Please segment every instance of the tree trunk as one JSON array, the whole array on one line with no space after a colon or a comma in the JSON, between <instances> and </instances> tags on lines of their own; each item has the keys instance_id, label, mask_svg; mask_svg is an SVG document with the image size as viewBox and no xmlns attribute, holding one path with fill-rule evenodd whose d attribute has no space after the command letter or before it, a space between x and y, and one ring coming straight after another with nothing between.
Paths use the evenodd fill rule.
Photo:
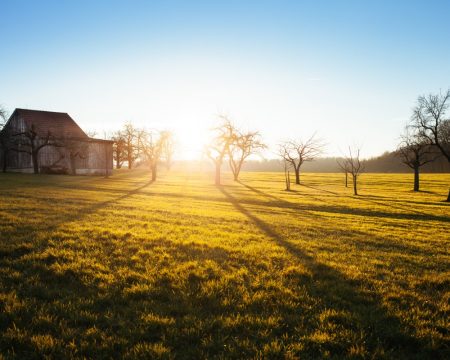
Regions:
<instances>
[{"instance_id":1,"label":"tree trunk","mask_svg":"<svg viewBox=\"0 0 450 360\"><path fill-rule=\"evenodd\" d=\"M128 140L127 143L127 148L126 146L127 151L127 155L128 169L131 169L133 164L132 153L133 155L133 147L131 143L131 140Z\"/></svg>"},{"instance_id":2,"label":"tree trunk","mask_svg":"<svg viewBox=\"0 0 450 360\"><path fill-rule=\"evenodd\" d=\"M109 171L108 150L106 143L104 146L104 152L105 170L105 178L108 178L109 176Z\"/></svg>"},{"instance_id":3,"label":"tree trunk","mask_svg":"<svg viewBox=\"0 0 450 360\"><path fill-rule=\"evenodd\" d=\"M449 202L450 202L450 190L449 188L448 196L446 201Z\"/></svg>"},{"instance_id":4,"label":"tree trunk","mask_svg":"<svg viewBox=\"0 0 450 360\"><path fill-rule=\"evenodd\" d=\"M152 183L154 181L156 181L157 175L157 165L155 164L151 166L151 173L152 171L151 179Z\"/></svg>"},{"instance_id":5,"label":"tree trunk","mask_svg":"<svg viewBox=\"0 0 450 360\"><path fill-rule=\"evenodd\" d=\"M31 155L32 159L33 169L34 174L38 174L39 172L38 155L38 153L34 151L33 151Z\"/></svg>"},{"instance_id":6,"label":"tree trunk","mask_svg":"<svg viewBox=\"0 0 450 360\"><path fill-rule=\"evenodd\" d=\"M215 185L220 185L220 167L221 167L219 163L216 163L215 166Z\"/></svg>"},{"instance_id":7,"label":"tree trunk","mask_svg":"<svg viewBox=\"0 0 450 360\"><path fill-rule=\"evenodd\" d=\"M286 190L289 191L291 190L290 183L290 174L288 170L286 178Z\"/></svg>"},{"instance_id":8,"label":"tree trunk","mask_svg":"<svg viewBox=\"0 0 450 360\"><path fill-rule=\"evenodd\" d=\"M127 160L128 164L128 169L132 169L133 161L132 156L130 155L132 150L129 146L128 148Z\"/></svg>"},{"instance_id":9,"label":"tree trunk","mask_svg":"<svg viewBox=\"0 0 450 360\"><path fill-rule=\"evenodd\" d=\"M295 183L299 185L300 185L300 168L296 169L294 167L295 171L295 175L296 181Z\"/></svg>"},{"instance_id":10,"label":"tree trunk","mask_svg":"<svg viewBox=\"0 0 450 360\"><path fill-rule=\"evenodd\" d=\"M416 166L414 168L414 191L417 192L419 191L419 168L420 167Z\"/></svg>"},{"instance_id":11,"label":"tree trunk","mask_svg":"<svg viewBox=\"0 0 450 360\"><path fill-rule=\"evenodd\" d=\"M234 181L238 181L238 169L236 164L232 158L230 156L229 162L229 166L233 174L233 177Z\"/></svg>"},{"instance_id":12,"label":"tree trunk","mask_svg":"<svg viewBox=\"0 0 450 360\"><path fill-rule=\"evenodd\" d=\"M349 173L345 172L345 187L348 188L348 174Z\"/></svg>"},{"instance_id":13,"label":"tree trunk","mask_svg":"<svg viewBox=\"0 0 450 360\"><path fill-rule=\"evenodd\" d=\"M353 185L354 195L358 195L357 188L357 175L353 175Z\"/></svg>"},{"instance_id":14,"label":"tree trunk","mask_svg":"<svg viewBox=\"0 0 450 360\"><path fill-rule=\"evenodd\" d=\"M239 173L240 173L240 169L238 168L237 167L233 173L234 179L234 181L238 181Z\"/></svg>"},{"instance_id":15,"label":"tree trunk","mask_svg":"<svg viewBox=\"0 0 450 360\"><path fill-rule=\"evenodd\" d=\"M238 179L242 165L244 160L241 159L241 160L235 168L234 173L234 180L237 181L238 181Z\"/></svg>"}]
</instances>

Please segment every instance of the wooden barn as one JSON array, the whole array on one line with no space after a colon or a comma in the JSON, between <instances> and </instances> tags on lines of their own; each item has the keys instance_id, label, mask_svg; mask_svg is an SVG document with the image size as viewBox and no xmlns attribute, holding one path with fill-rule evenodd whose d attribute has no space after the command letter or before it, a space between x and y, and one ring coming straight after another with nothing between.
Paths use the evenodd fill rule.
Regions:
<instances>
[{"instance_id":1,"label":"wooden barn","mask_svg":"<svg viewBox=\"0 0 450 360\"><path fill-rule=\"evenodd\" d=\"M102 175L111 174L113 166L112 141L97 139L88 136L67 113L20 109L15 109L0 133L0 166L3 171L24 172L61 173Z\"/></svg>"}]
</instances>

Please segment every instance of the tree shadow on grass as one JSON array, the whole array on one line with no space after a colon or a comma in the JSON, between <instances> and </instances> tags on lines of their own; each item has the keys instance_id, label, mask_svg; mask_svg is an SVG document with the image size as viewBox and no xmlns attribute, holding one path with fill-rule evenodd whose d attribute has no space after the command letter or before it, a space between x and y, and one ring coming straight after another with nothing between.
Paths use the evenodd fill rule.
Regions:
<instances>
[{"instance_id":1,"label":"tree shadow on grass","mask_svg":"<svg viewBox=\"0 0 450 360\"><path fill-rule=\"evenodd\" d=\"M373 250L393 253L393 251L404 254L406 253L411 254L432 256L435 252L432 253L424 250L423 248L408 244L407 246L389 241L385 238L380 237L365 232L353 230L349 235L354 235L343 238L346 242L350 241L356 245L364 244L368 248ZM317 205L300 207L297 205L285 200L243 183L240 184L259 195L263 196L270 200L276 200L278 203L283 204L283 208L305 211L305 209L316 211L318 209ZM326 220L322 217L310 212L307 214L318 221L325 222ZM305 195L306 196L314 199L320 202L327 202L311 195ZM296 195L304 195L294 189L292 193ZM354 212L343 211L339 211L339 213L347 213L354 214ZM240 201L241 204L245 204L245 201ZM356 212L357 216L362 214ZM321 210L320 211L328 212L327 210ZM370 213L363 213L370 216ZM355 236L357 236L357 240L354 240ZM323 208L328 209L328 206Z\"/></svg>"},{"instance_id":2,"label":"tree shadow on grass","mask_svg":"<svg viewBox=\"0 0 450 360\"><path fill-rule=\"evenodd\" d=\"M44 221L37 223L38 222L23 223L14 227L9 227L9 232L7 230L0 234L0 259L20 256L32 251L32 248L35 252L37 244L36 241L40 234L46 234L58 230L61 226L72 222L81 220L86 217L106 207L137 194L145 188L151 185L153 181L148 181L141 185L124 193L120 196L105 201L95 202L93 204L74 210L68 207L69 211L55 211L55 206L50 206L49 214L43 216ZM14 238L15 242L11 243L6 240L9 238ZM44 244L39 245L45 246L48 240L48 235L44 240ZM23 207L19 207L18 210L23 210ZM20 214L13 213L15 215L24 216ZM45 201L53 201L51 198Z\"/></svg>"},{"instance_id":3,"label":"tree shadow on grass","mask_svg":"<svg viewBox=\"0 0 450 360\"><path fill-rule=\"evenodd\" d=\"M281 199L273 195L267 193L254 187L247 184L239 180L238 183L248 189L255 193L272 200L278 201Z\"/></svg>"},{"instance_id":4,"label":"tree shadow on grass","mask_svg":"<svg viewBox=\"0 0 450 360\"><path fill-rule=\"evenodd\" d=\"M151 185L154 181L150 180L151 181L146 182L138 187L128 191L119 197L108 200L93 204L93 205L86 207L83 209L83 213L87 215L107 206L113 204L137 194L145 188Z\"/></svg>"},{"instance_id":5,"label":"tree shadow on grass","mask_svg":"<svg viewBox=\"0 0 450 360\"><path fill-rule=\"evenodd\" d=\"M323 189L309 185L301 184L301 186L315 190L320 191L333 195L334 197L339 196L344 196L341 194L337 194L339 193L328 190Z\"/></svg>"},{"instance_id":6,"label":"tree shadow on grass","mask_svg":"<svg viewBox=\"0 0 450 360\"><path fill-rule=\"evenodd\" d=\"M389 204L380 201L372 200L373 196L358 195L349 198L364 202L372 203L372 204L400 210L409 213L401 213L387 212L376 210L369 210L357 208L351 208L333 205L324 207L324 212L339 212L347 214L352 214L366 216L372 216L390 218L409 220L420 220L424 221L433 220L437 221L450 222L450 217L435 215L412 209L411 207L406 208L398 205L392 204L390 199L384 199L390 202ZM294 190L292 193L302 196L309 197L318 201L326 203L325 199L320 199L312 195L299 192ZM333 194L335 193L326 190L304 185L303 186L320 191L322 191ZM314 210L315 205L311 205L311 210Z\"/></svg>"},{"instance_id":7,"label":"tree shadow on grass","mask_svg":"<svg viewBox=\"0 0 450 360\"><path fill-rule=\"evenodd\" d=\"M415 210L410 207L406 208L398 205L394 205L393 202L398 202L398 200L390 198L374 195L360 195L356 196L349 197L356 200L369 202L374 204L409 212L412 212L416 214L427 216L434 216L417 210ZM338 194L338 193L316 187L311 186L307 185L302 186L313 189L318 191L325 192L337 197L342 197L343 195ZM441 200L438 204L409 201L405 201L406 202L413 204L438 205L438 206L445 205L445 201L443 205ZM389 202L389 204L379 201L373 199L381 199ZM420 192L437 194L436 193L429 191L420 191Z\"/></svg>"},{"instance_id":8,"label":"tree shadow on grass","mask_svg":"<svg viewBox=\"0 0 450 360\"><path fill-rule=\"evenodd\" d=\"M397 205L392 204L392 202L388 199L384 199L390 202L388 204L373 199L373 196L359 196L354 198L358 200L368 202L373 204L378 205L384 206L389 208L393 208L398 210L410 212L428 217L434 217L434 215L432 215L425 213L421 211L415 210L410 207L404 207ZM443 221L450 221L450 218L445 218L448 219Z\"/></svg>"},{"instance_id":9,"label":"tree shadow on grass","mask_svg":"<svg viewBox=\"0 0 450 360\"><path fill-rule=\"evenodd\" d=\"M334 204L310 194L300 192L292 189L289 193L310 198L325 205L310 204L304 205L292 203L262 191L246 184L240 182L241 185L252 191L269 199L269 202L264 204L268 206L277 206L277 207L303 211L306 210L330 213L336 213L363 216L387 218L393 219L427 221L431 220L445 222L450 222L450 217L429 214L422 212L413 210L409 208L405 208L394 205L390 206L384 203L359 197L354 198L359 200L371 202L375 204L393 208L404 211L412 212L414 213L397 213L366 209L346 207ZM251 203L256 205L257 201L251 200L245 200L240 203ZM224 189L227 187L223 186L220 188Z\"/></svg>"},{"instance_id":10,"label":"tree shadow on grass","mask_svg":"<svg viewBox=\"0 0 450 360\"><path fill-rule=\"evenodd\" d=\"M325 264L321 263L286 239L271 226L253 214L226 190L222 187L217 188L235 208L255 224L264 234L303 264L312 274L311 279L303 282L311 296L322 299L324 308L348 311L352 316L352 322L347 324L348 330L359 331L363 334L365 346L371 354L383 354L399 358L414 358L433 355L438 359L439 355L412 336L411 330L405 328L397 318L388 314L377 295L364 290L364 284L347 278L337 270ZM323 350L332 351L335 356L348 356L348 349L345 345L333 344L328 350L324 344L309 342L305 349L308 355L323 355Z\"/></svg>"}]
</instances>

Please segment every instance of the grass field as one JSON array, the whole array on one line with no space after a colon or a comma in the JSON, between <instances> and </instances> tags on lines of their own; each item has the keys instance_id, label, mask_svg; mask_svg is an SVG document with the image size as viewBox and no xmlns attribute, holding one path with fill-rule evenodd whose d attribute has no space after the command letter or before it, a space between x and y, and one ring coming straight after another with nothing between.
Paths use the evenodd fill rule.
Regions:
<instances>
[{"instance_id":1,"label":"grass field","mask_svg":"<svg viewBox=\"0 0 450 360\"><path fill-rule=\"evenodd\" d=\"M361 177L360 196L354 197L343 185L343 174L304 174L302 186L293 186L293 192L283 192L283 175L274 173L244 173L239 184L225 176L223 187L215 187L209 174L164 174L154 183L148 183L149 174L142 171L123 171L110 178L4 174L0 176L0 358L165 358L190 359L213 358L340 358L443 359L449 357L450 269L450 206L442 201L447 195L450 175L422 175L422 193L412 193L412 175L365 174Z\"/></svg>"}]
</instances>

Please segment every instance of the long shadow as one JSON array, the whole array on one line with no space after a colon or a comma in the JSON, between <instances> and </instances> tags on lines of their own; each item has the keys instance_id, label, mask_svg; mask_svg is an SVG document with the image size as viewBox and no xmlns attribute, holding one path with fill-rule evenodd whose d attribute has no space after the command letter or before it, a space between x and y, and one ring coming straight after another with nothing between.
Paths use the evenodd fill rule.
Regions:
<instances>
[{"instance_id":1,"label":"long shadow","mask_svg":"<svg viewBox=\"0 0 450 360\"><path fill-rule=\"evenodd\" d=\"M343 214L391 219L422 221L432 221L450 222L450 217L421 213L399 213L387 212L376 210L353 208L331 204L322 199L318 199L312 195L294 192L293 194L310 197L323 203L323 205L311 204L298 204L290 202L269 194L245 184L246 188L266 197L269 201L265 201L254 199L243 199L241 203L249 205L265 206L296 211L313 211L336 214ZM133 190L127 191L117 198L101 202L79 209L72 217L65 215L60 215L62 222L80 219L89 214L137 193L152 183L147 182ZM152 197L156 195L167 198L186 199L205 201L225 202L226 200L220 197L214 197L208 194L202 195L188 195L177 193L163 193L159 194L151 193L142 193L142 195ZM110 193L121 193L121 190L114 190Z\"/></svg>"},{"instance_id":2,"label":"long shadow","mask_svg":"<svg viewBox=\"0 0 450 360\"><path fill-rule=\"evenodd\" d=\"M373 195L361 195L352 197L350 198L354 199L369 202L374 204L388 207L393 208L404 211L411 212L421 215L428 216L433 216L426 213L416 210L409 208L402 207L397 205L393 205L392 202L396 202L396 200ZM305 187L324 192L331 194L335 196L341 197L343 196L338 193L312 186L306 185L302 185ZM382 198L389 201L389 205L372 199L374 198ZM407 201L410 203L418 204L418 202ZM431 193L433 192L427 191L420 191L423 192Z\"/></svg>"},{"instance_id":3,"label":"long shadow","mask_svg":"<svg viewBox=\"0 0 450 360\"><path fill-rule=\"evenodd\" d=\"M238 183L250 190L260 195L275 201L280 201L281 199L277 197L260 190L245 183L239 180Z\"/></svg>"},{"instance_id":4,"label":"long shadow","mask_svg":"<svg viewBox=\"0 0 450 360\"><path fill-rule=\"evenodd\" d=\"M333 195L334 196L342 196L342 195L332 191L319 188L315 187L309 185L301 184L301 186L312 189L328 193Z\"/></svg>"},{"instance_id":5,"label":"long shadow","mask_svg":"<svg viewBox=\"0 0 450 360\"><path fill-rule=\"evenodd\" d=\"M379 196L379 197L371 195L372 196L365 196L365 198L371 198L373 197L378 198L382 200L388 200L389 202L398 203L404 203L418 205L424 205L430 207L443 207L450 206L450 204L440 201L434 202L418 201L402 199L396 199L383 197Z\"/></svg>"},{"instance_id":6,"label":"long shadow","mask_svg":"<svg viewBox=\"0 0 450 360\"><path fill-rule=\"evenodd\" d=\"M394 213L375 210L369 210L356 208L352 208L341 206L337 206L323 199L320 199L312 195L299 192L294 190L288 193L310 198L328 205L319 205L311 204L305 205L295 204L264 192L242 182L239 183L253 192L275 201L265 203L265 205L304 211L306 210L323 212L364 216L406 220L414 220L425 221L432 220L446 222L450 222L450 217L429 214L413 210L400 207L394 205L390 207L401 210L414 212L414 214ZM257 205L254 200L245 200L241 203L254 203ZM388 205L374 201L373 202L379 205L388 206ZM360 200L364 200L366 199L356 198ZM366 200L370 202L371 200Z\"/></svg>"},{"instance_id":7,"label":"long shadow","mask_svg":"<svg viewBox=\"0 0 450 360\"><path fill-rule=\"evenodd\" d=\"M152 181L148 181L136 188L127 191L122 195L109 200L99 202L89 205L68 213L63 212L59 213L53 218L48 218L47 221L40 226L33 223L29 225L22 225L20 229L17 229L16 234L19 230L29 241L33 241L37 234L41 232L51 232L56 230L63 224L83 219L87 216L96 212L101 209L130 197L138 193L153 183Z\"/></svg>"},{"instance_id":8,"label":"long shadow","mask_svg":"<svg viewBox=\"0 0 450 360\"><path fill-rule=\"evenodd\" d=\"M370 233L370 241L368 238L368 233L363 232L354 230L351 234L357 235L361 235L355 244L361 245L363 243L368 247L373 249L392 252L394 250L403 253L420 254L424 255L425 254L431 255L431 253L425 251L421 248L409 244L406 246L395 243L390 242L386 243L386 239L377 237ZM245 187L251 191L270 199L276 200L281 203L285 204L287 208L292 208L296 206L288 201L277 197L267 193L244 183L240 183ZM318 218L318 216L312 213L308 212L308 215L312 217ZM324 201L320 199L313 196L307 196L320 201ZM245 204L245 201L240 200L240 204ZM319 221L325 221L322 217ZM294 190L293 193L297 194L297 191ZM312 210L316 210L316 207L313 207ZM298 195L303 195L305 194L299 193Z\"/></svg>"},{"instance_id":9,"label":"long shadow","mask_svg":"<svg viewBox=\"0 0 450 360\"><path fill-rule=\"evenodd\" d=\"M369 210L346 208L338 206L327 206L325 211L333 212L359 215L401 219L410 220L432 220L450 222L450 217L435 215L430 214L409 208L407 208L392 204L388 204L371 199L370 196L363 196L350 197L353 199L364 201L378 205L411 213L407 214L391 213L375 210ZM302 185L305 187L342 197L342 195L326 190L306 185ZM310 197L321 202L326 202L325 200L316 198L313 195L292 191L297 194Z\"/></svg>"},{"instance_id":10,"label":"long shadow","mask_svg":"<svg viewBox=\"0 0 450 360\"><path fill-rule=\"evenodd\" d=\"M450 217L427 214L414 214L396 213L365 209L344 207L345 206L329 205L323 200L316 198L311 195L298 193L297 195L306 196L324 203L324 205L307 204L307 205L292 203L281 199L272 195L268 195L265 197L270 197L269 201L264 201L252 199L245 199L240 202L250 205L261 205L283 209L288 209L296 211L313 211L337 214L346 214L362 216L377 217L392 219L426 221L433 220L435 221L450 222ZM210 201L221 202L226 201L220 197L215 197L208 194L202 195L188 195L177 193L146 193L142 195L151 197L156 196L181 199L182 198L203 201Z\"/></svg>"},{"instance_id":11,"label":"long shadow","mask_svg":"<svg viewBox=\"0 0 450 360\"><path fill-rule=\"evenodd\" d=\"M450 222L450 218L443 216L407 214L392 213L359 209L354 209L346 207L325 204L321 205L313 204L296 204L266 193L247 184L241 183L243 186L252 191L267 198L268 201L264 201L255 199L241 199L240 204L262 206L276 208L283 210L287 209L295 212L302 211L303 213L308 212L309 215L317 217L318 215L311 212L317 212L339 214L346 214L363 216L378 217L390 219L415 220L421 221L432 220L446 222ZM152 183L146 182L138 187L128 191L117 190L113 193L121 193L123 194L112 199L92 204L70 213L62 212L53 218L49 217L46 224L41 224L44 226L37 226L33 224L27 227L26 225L17 230L23 231L24 236L32 238L32 235L42 231L49 231L56 230L61 224L78 220L114 203L136 194ZM210 195L188 195L176 193L158 193L146 192L141 195L152 197L159 196L169 198L188 198L193 200L206 201L226 202L227 200L222 197L214 197ZM308 196L312 195L298 193L297 195ZM322 202L326 201L318 199Z\"/></svg>"},{"instance_id":12,"label":"long shadow","mask_svg":"<svg viewBox=\"0 0 450 360\"><path fill-rule=\"evenodd\" d=\"M386 204L382 202L371 199L370 196L359 196L354 198L358 200L368 202L374 204L383 206L409 212L412 212L416 214L423 215L428 217L433 216L423 212L416 210L410 208L412 207L407 208L392 204L393 203Z\"/></svg>"},{"instance_id":13,"label":"long shadow","mask_svg":"<svg viewBox=\"0 0 450 360\"><path fill-rule=\"evenodd\" d=\"M312 256L308 254L287 240L270 225L259 218L246 209L241 203L222 187L217 188L235 208L250 220L275 243L282 247L304 265L312 274L311 280L303 282L311 295L322 300L325 308L344 310L352 314L353 322L347 326L351 329L356 328L365 334L365 342L371 352L379 350L380 346L388 353L397 354L404 358L416 358L418 353L432 354L433 350L426 347L413 337L410 330L405 328L396 317L389 315L386 310L382 307L381 302L377 295L371 294L367 291L361 290L365 284L347 278L337 270L325 264L319 262ZM344 353L334 355L344 356ZM337 351L344 351L343 348Z\"/></svg>"},{"instance_id":14,"label":"long shadow","mask_svg":"<svg viewBox=\"0 0 450 360\"><path fill-rule=\"evenodd\" d=\"M130 197L138 193L145 188L149 186L153 183L153 181L149 181L138 187L128 191L124 194L116 198L101 202L95 204L91 206L84 208L83 211L87 214L94 212L99 209L105 207L122 200Z\"/></svg>"}]
</instances>

